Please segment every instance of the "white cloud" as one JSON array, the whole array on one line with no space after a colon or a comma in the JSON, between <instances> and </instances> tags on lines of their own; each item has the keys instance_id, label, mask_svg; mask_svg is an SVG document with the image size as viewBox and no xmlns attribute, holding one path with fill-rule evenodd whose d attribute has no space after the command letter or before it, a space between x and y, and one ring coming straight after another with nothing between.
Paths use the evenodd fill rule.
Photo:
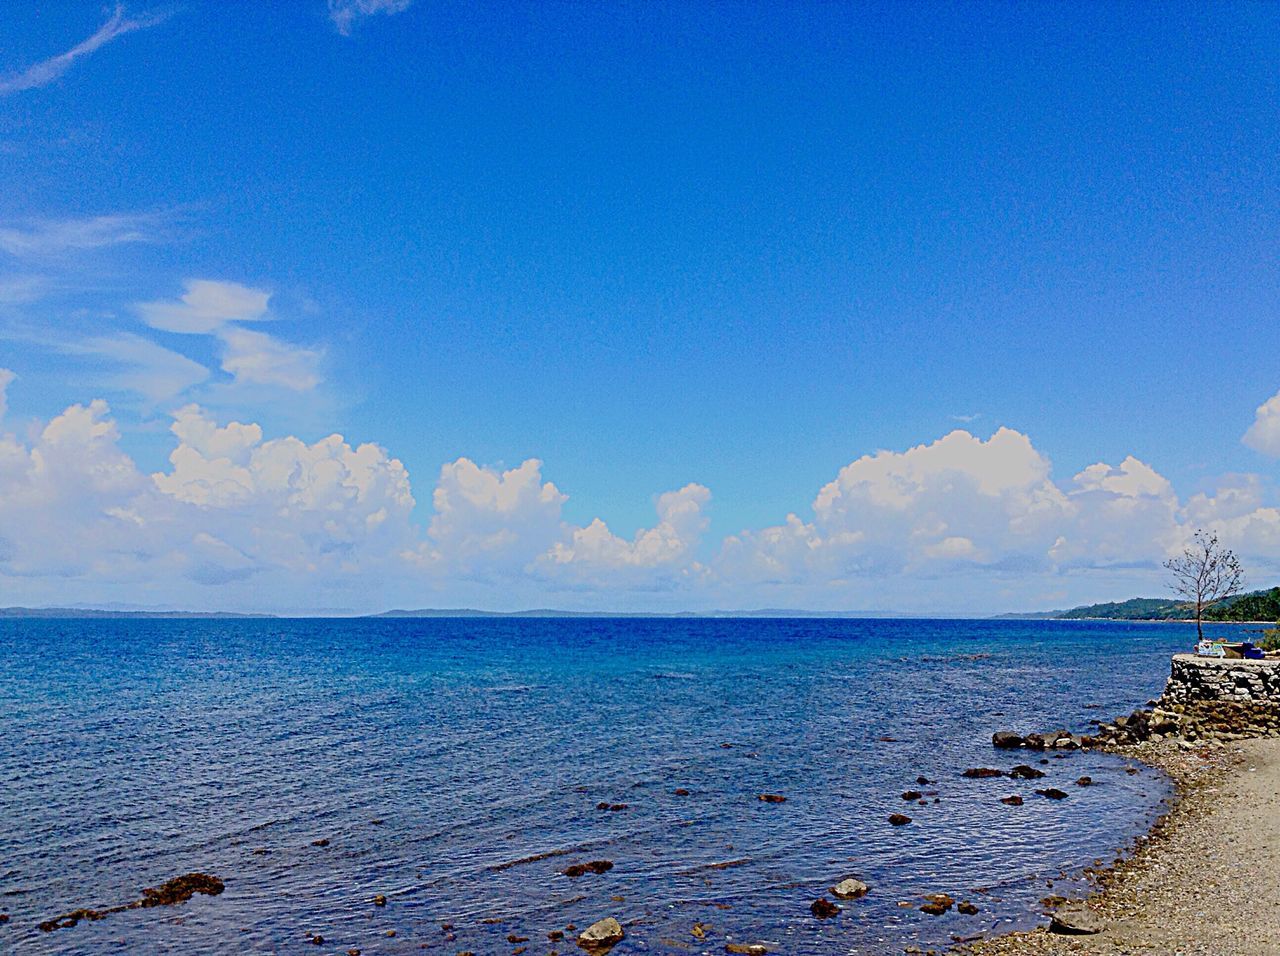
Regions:
<instances>
[{"instance_id":1,"label":"white cloud","mask_svg":"<svg viewBox=\"0 0 1280 956\"><path fill-rule=\"evenodd\" d=\"M468 574L520 570L553 546L561 535L561 509L567 498L554 484L542 480L540 460L528 459L518 467L504 472L461 458L442 466L433 496L434 514L427 531L431 542L430 558L436 563L454 567Z\"/></svg>"},{"instance_id":2,"label":"white cloud","mask_svg":"<svg viewBox=\"0 0 1280 956\"><path fill-rule=\"evenodd\" d=\"M47 85L65 74L77 59L92 53L108 43L133 31L157 25L167 18L167 13L152 13L126 18L123 5L117 5L111 16L94 34L65 52L36 64L21 72L0 80L0 96L11 94Z\"/></svg>"},{"instance_id":3,"label":"white cloud","mask_svg":"<svg viewBox=\"0 0 1280 956\"><path fill-rule=\"evenodd\" d=\"M277 386L300 392L315 388L322 380L319 368L324 355L320 350L296 346L259 332L228 326L216 333L224 346L221 368L235 377L236 383Z\"/></svg>"},{"instance_id":4,"label":"white cloud","mask_svg":"<svg viewBox=\"0 0 1280 956\"><path fill-rule=\"evenodd\" d=\"M138 312L147 324L158 330L187 334L212 334L229 322L259 321L270 318L267 312L271 294L267 291L250 288L234 282L197 279L189 279L184 282L185 291L178 301L165 300L142 303L137 306Z\"/></svg>"},{"instance_id":5,"label":"white cloud","mask_svg":"<svg viewBox=\"0 0 1280 956\"><path fill-rule=\"evenodd\" d=\"M207 380L210 373L204 366L180 354L134 334L122 333L114 336L96 337L64 346L62 351L98 356L127 366L124 371L110 375L105 383L113 388L137 392L153 403L166 401Z\"/></svg>"},{"instance_id":6,"label":"white cloud","mask_svg":"<svg viewBox=\"0 0 1280 956\"><path fill-rule=\"evenodd\" d=\"M654 582L671 576L652 572L675 572L677 578L702 571L693 559L694 551L709 522L704 513L712 493L704 486L692 483L680 489L662 494L657 501L658 522L653 528L640 530L631 541L612 533L599 517L583 528L566 528L564 539L556 543L538 559L537 569L545 573L578 582L593 582L599 585L641 581Z\"/></svg>"},{"instance_id":7,"label":"white cloud","mask_svg":"<svg viewBox=\"0 0 1280 956\"><path fill-rule=\"evenodd\" d=\"M7 392L8 387L17 377L13 371L5 368L0 368L0 421L2 421L6 414L8 409Z\"/></svg>"},{"instance_id":8,"label":"white cloud","mask_svg":"<svg viewBox=\"0 0 1280 956\"><path fill-rule=\"evenodd\" d=\"M1278 393L1257 408L1255 420L1242 438L1243 443L1257 451L1270 457L1280 457L1280 393Z\"/></svg>"},{"instance_id":9,"label":"white cloud","mask_svg":"<svg viewBox=\"0 0 1280 956\"><path fill-rule=\"evenodd\" d=\"M29 221L22 225L11 225L0 227L0 248L14 257L34 258L54 256L64 253L126 244L156 242L162 238L165 216L155 213L145 214L115 214L92 217L55 220L46 219Z\"/></svg>"},{"instance_id":10,"label":"white cloud","mask_svg":"<svg viewBox=\"0 0 1280 956\"><path fill-rule=\"evenodd\" d=\"M367 17L380 14L391 15L400 13L408 9L413 0L329 0L328 4L329 16L338 32L344 36L350 36L356 22Z\"/></svg>"}]
</instances>

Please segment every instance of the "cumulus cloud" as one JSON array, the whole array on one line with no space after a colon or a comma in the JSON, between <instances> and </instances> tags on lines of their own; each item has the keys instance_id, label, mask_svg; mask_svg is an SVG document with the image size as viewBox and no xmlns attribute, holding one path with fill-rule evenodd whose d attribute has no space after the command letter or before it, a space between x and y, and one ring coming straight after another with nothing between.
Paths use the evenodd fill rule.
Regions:
<instances>
[{"instance_id":1,"label":"cumulus cloud","mask_svg":"<svg viewBox=\"0 0 1280 956\"><path fill-rule=\"evenodd\" d=\"M402 553L414 546L416 533L408 518L415 505L404 466L375 444L350 445L338 434L310 444L293 437L264 441L259 427L235 422L220 426L198 407L188 406L175 413L172 431L177 440L168 470L147 476L119 446L120 435L104 401L72 406L51 421L28 447L11 436L0 437L0 574L12 577L59 577L163 587L170 596L181 592L181 581L209 586L248 582L264 588L344 587L355 581L366 589L386 571L403 567Z\"/></svg>"},{"instance_id":2,"label":"cumulus cloud","mask_svg":"<svg viewBox=\"0 0 1280 956\"><path fill-rule=\"evenodd\" d=\"M13 371L5 368L0 368L0 421L2 421L6 414L8 409L7 390L9 386L17 377Z\"/></svg>"},{"instance_id":3,"label":"cumulus cloud","mask_svg":"<svg viewBox=\"0 0 1280 956\"><path fill-rule=\"evenodd\" d=\"M624 585L654 587L695 578L705 570L694 559L694 552L708 524L705 510L712 493L704 486L692 483L680 489L659 495L656 505L658 521L653 528L639 530L631 540L615 535L599 517L582 528L565 528L563 538L538 558L534 569L552 578L576 584L592 584L603 587Z\"/></svg>"},{"instance_id":4,"label":"cumulus cloud","mask_svg":"<svg viewBox=\"0 0 1280 956\"><path fill-rule=\"evenodd\" d=\"M372 15L394 15L407 10L413 0L329 0L328 5L330 19L339 33L344 36L350 36L355 25L359 21Z\"/></svg>"},{"instance_id":5,"label":"cumulus cloud","mask_svg":"<svg viewBox=\"0 0 1280 956\"><path fill-rule=\"evenodd\" d=\"M1280 393L1277 394L1257 408L1254 422L1246 432L1242 439L1243 443L1268 457L1280 457Z\"/></svg>"},{"instance_id":6,"label":"cumulus cloud","mask_svg":"<svg viewBox=\"0 0 1280 956\"><path fill-rule=\"evenodd\" d=\"M117 5L111 15L95 33L68 50L0 80L0 96L7 95L48 85L66 73L77 60L90 54L116 39L131 32L157 25L167 18L167 13L149 13L126 18L123 5Z\"/></svg>"}]
</instances>

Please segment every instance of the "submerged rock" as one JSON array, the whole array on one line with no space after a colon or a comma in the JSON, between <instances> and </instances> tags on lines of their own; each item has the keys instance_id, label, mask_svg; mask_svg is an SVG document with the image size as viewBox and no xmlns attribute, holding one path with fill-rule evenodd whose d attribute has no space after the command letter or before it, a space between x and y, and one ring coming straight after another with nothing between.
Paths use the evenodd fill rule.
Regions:
<instances>
[{"instance_id":1,"label":"submerged rock","mask_svg":"<svg viewBox=\"0 0 1280 956\"><path fill-rule=\"evenodd\" d=\"M780 804L786 802L787 798L781 795L768 793L763 793L758 796L759 801L774 804Z\"/></svg>"},{"instance_id":2,"label":"submerged rock","mask_svg":"<svg viewBox=\"0 0 1280 956\"><path fill-rule=\"evenodd\" d=\"M725 947L725 952L731 954L740 954L740 956L767 956L768 948L761 944L733 943L727 943Z\"/></svg>"},{"instance_id":3,"label":"submerged rock","mask_svg":"<svg viewBox=\"0 0 1280 956\"><path fill-rule=\"evenodd\" d=\"M857 899L867 894L868 886L861 881L853 878L846 878L831 888L831 893L839 899Z\"/></svg>"},{"instance_id":4,"label":"submerged rock","mask_svg":"<svg viewBox=\"0 0 1280 956\"><path fill-rule=\"evenodd\" d=\"M1000 799L1000 802L1010 806L1022 806L1024 802L1023 798L1019 795L1012 795Z\"/></svg>"},{"instance_id":5,"label":"submerged rock","mask_svg":"<svg viewBox=\"0 0 1280 956\"><path fill-rule=\"evenodd\" d=\"M134 909L173 905L188 901L197 893L214 896L221 894L225 888L223 881L214 876L198 872L183 875L170 880L157 887L150 887L142 889L142 899L125 904L100 910L81 908L40 923L38 928L44 932L74 926L82 919L96 921L112 914Z\"/></svg>"},{"instance_id":6,"label":"submerged rock","mask_svg":"<svg viewBox=\"0 0 1280 956\"><path fill-rule=\"evenodd\" d=\"M819 898L811 904L810 909L813 915L819 919L825 919L835 917L840 911L840 907L825 898Z\"/></svg>"},{"instance_id":7,"label":"submerged rock","mask_svg":"<svg viewBox=\"0 0 1280 956\"><path fill-rule=\"evenodd\" d=\"M888 821L892 826L901 826L912 823L912 819L905 815L898 813L889 814Z\"/></svg>"},{"instance_id":8,"label":"submerged rock","mask_svg":"<svg viewBox=\"0 0 1280 956\"><path fill-rule=\"evenodd\" d=\"M1078 778L1075 782L1077 786L1084 787L1091 786L1093 782L1090 776L1085 775Z\"/></svg>"},{"instance_id":9,"label":"submerged rock","mask_svg":"<svg viewBox=\"0 0 1280 956\"><path fill-rule=\"evenodd\" d=\"M1018 765L1011 769L1009 776L1016 779L1038 779L1046 776L1045 772L1025 764L1023 765Z\"/></svg>"},{"instance_id":10,"label":"submerged rock","mask_svg":"<svg viewBox=\"0 0 1280 956\"><path fill-rule=\"evenodd\" d=\"M1067 793L1057 788L1047 788L1045 789L1037 789L1035 793L1050 799L1059 800L1067 798Z\"/></svg>"},{"instance_id":11,"label":"submerged rock","mask_svg":"<svg viewBox=\"0 0 1280 956\"><path fill-rule=\"evenodd\" d=\"M969 768L963 771L962 776L966 778L975 779L991 778L1005 776L1004 771L993 768Z\"/></svg>"},{"instance_id":12,"label":"submerged rock","mask_svg":"<svg viewBox=\"0 0 1280 956\"><path fill-rule=\"evenodd\" d=\"M969 901L965 901L958 904L956 908L958 913L965 915L976 915L979 911L979 907Z\"/></svg>"},{"instance_id":13,"label":"submerged rock","mask_svg":"<svg viewBox=\"0 0 1280 956\"><path fill-rule=\"evenodd\" d=\"M1010 731L998 731L992 735L993 746L1000 749L1013 749L1022 747L1025 743L1025 739L1020 735Z\"/></svg>"},{"instance_id":14,"label":"submerged rock","mask_svg":"<svg viewBox=\"0 0 1280 956\"><path fill-rule=\"evenodd\" d=\"M589 950L604 951L621 941L625 936L623 928L614 917L606 917L590 926L578 936L578 945Z\"/></svg>"},{"instance_id":15,"label":"submerged rock","mask_svg":"<svg viewBox=\"0 0 1280 956\"><path fill-rule=\"evenodd\" d=\"M914 790L906 790L901 795L901 799L908 801L917 801L921 799L923 795L920 791Z\"/></svg>"},{"instance_id":16,"label":"submerged rock","mask_svg":"<svg viewBox=\"0 0 1280 956\"><path fill-rule=\"evenodd\" d=\"M571 865L562 871L563 875L572 878L580 877L588 873L597 874L602 874L612 869L614 865L610 860L597 860L584 863Z\"/></svg>"}]
</instances>

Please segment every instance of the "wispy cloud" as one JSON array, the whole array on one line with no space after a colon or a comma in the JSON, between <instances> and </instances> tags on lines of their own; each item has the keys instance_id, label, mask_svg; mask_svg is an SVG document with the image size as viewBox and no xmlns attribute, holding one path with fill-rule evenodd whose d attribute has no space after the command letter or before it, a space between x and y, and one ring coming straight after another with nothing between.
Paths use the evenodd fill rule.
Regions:
<instances>
[{"instance_id":1,"label":"wispy cloud","mask_svg":"<svg viewBox=\"0 0 1280 956\"><path fill-rule=\"evenodd\" d=\"M140 315L147 324L159 330L187 334L209 334L231 321L258 321L271 318L267 311L271 293L236 283L214 280L190 279L184 282L186 291L178 301L164 300L142 303L137 306Z\"/></svg>"},{"instance_id":2,"label":"wispy cloud","mask_svg":"<svg viewBox=\"0 0 1280 956\"><path fill-rule=\"evenodd\" d=\"M22 225L0 226L0 249L15 257L34 258L53 256L70 251L92 249L123 244L155 242L163 238L164 215L157 213L115 214L87 218L52 220L31 220Z\"/></svg>"},{"instance_id":3,"label":"wispy cloud","mask_svg":"<svg viewBox=\"0 0 1280 956\"><path fill-rule=\"evenodd\" d=\"M48 85L66 73L77 59L89 55L113 40L133 31L157 25L167 18L168 13L150 13L126 17L123 5L117 5L111 16L94 34L65 52L36 64L19 73L0 79L0 97Z\"/></svg>"},{"instance_id":4,"label":"wispy cloud","mask_svg":"<svg viewBox=\"0 0 1280 956\"><path fill-rule=\"evenodd\" d=\"M0 420L2 420L7 412L7 388L16 378L15 373L8 369L4 368L0 368Z\"/></svg>"},{"instance_id":5,"label":"wispy cloud","mask_svg":"<svg viewBox=\"0 0 1280 956\"><path fill-rule=\"evenodd\" d=\"M350 36L356 22L367 17L380 14L391 15L403 12L411 5L412 0L328 0L329 17L339 33L344 36Z\"/></svg>"},{"instance_id":6,"label":"wispy cloud","mask_svg":"<svg viewBox=\"0 0 1280 956\"><path fill-rule=\"evenodd\" d=\"M62 351L97 358L122 367L119 371L111 373L103 383L109 387L139 394L151 402L158 404L181 394L208 379L211 372L202 365L182 355L139 336L128 333L86 339L73 345L62 346Z\"/></svg>"},{"instance_id":7,"label":"wispy cloud","mask_svg":"<svg viewBox=\"0 0 1280 956\"><path fill-rule=\"evenodd\" d=\"M256 331L228 326L217 333L225 348L221 368L233 376L237 383L276 386L299 392L310 391L323 381L319 368L324 354L319 350L297 346Z\"/></svg>"},{"instance_id":8,"label":"wispy cloud","mask_svg":"<svg viewBox=\"0 0 1280 956\"><path fill-rule=\"evenodd\" d=\"M981 413L974 413L970 414L954 414L950 416L952 420L966 424L974 422L982 417Z\"/></svg>"}]
</instances>

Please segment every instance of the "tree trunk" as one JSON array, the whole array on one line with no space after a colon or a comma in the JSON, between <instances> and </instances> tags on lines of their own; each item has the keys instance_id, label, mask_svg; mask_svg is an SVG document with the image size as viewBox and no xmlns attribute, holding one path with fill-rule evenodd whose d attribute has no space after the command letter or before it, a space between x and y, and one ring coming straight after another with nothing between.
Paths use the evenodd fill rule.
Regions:
<instances>
[{"instance_id":1,"label":"tree trunk","mask_svg":"<svg viewBox=\"0 0 1280 956\"><path fill-rule=\"evenodd\" d=\"M1203 641L1202 617L1203 609L1203 603L1197 600L1196 609L1196 618L1198 641Z\"/></svg>"}]
</instances>

